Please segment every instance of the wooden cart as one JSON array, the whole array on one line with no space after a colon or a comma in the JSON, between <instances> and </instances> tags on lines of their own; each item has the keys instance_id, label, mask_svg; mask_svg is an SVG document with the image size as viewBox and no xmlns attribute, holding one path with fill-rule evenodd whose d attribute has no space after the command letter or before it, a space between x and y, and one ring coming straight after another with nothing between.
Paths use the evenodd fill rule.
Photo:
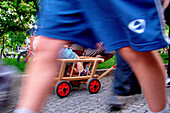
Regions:
<instances>
[{"instance_id":1,"label":"wooden cart","mask_svg":"<svg viewBox=\"0 0 170 113\"><path fill-rule=\"evenodd\" d=\"M102 62L105 60L101 58L90 57L82 56L83 57L79 57L79 59L58 59L58 63L59 61L61 65L59 74L58 74L56 79L55 77L55 91L59 97L63 98L64 97L68 96L71 90L71 86L73 87L77 87L82 83L83 83L87 84L87 88L89 92L93 94L98 92L100 90L101 84L99 80L110 72L113 68L113 67L111 68L101 75L100 76L95 74L97 69L98 63ZM75 66L76 62L80 62L82 64L81 69L78 74L73 74L73 70ZM85 63L89 63L87 73L83 76L80 75L81 71L84 70L83 64ZM66 67L66 64L71 62L72 64L71 69L69 73L70 74L64 75ZM93 68L90 70L91 66Z\"/></svg>"}]
</instances>

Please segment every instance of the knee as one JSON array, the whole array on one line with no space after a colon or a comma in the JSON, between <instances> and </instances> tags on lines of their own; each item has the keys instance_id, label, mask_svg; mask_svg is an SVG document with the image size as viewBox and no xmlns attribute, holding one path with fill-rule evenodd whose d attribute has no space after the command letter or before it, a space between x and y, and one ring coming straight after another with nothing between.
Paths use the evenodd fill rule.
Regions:
<instances>
[{"instance_id":1,"label":"knee","mask_svg":"<svg viewBox=\"0 0 170 113\"><path fill-rule=\"evenodd\" d=\"M133 50L131 47L126 47L119 49L119 52L122 57L129 65L134 62L137 62L140 58L141 57L139 53L138 55L138 52Z\"/></svg>"},{"instance_id":2,"label":"knee","mask_svg":"<svg viewBox=\"0 0 170 113\"><path fill-rule=\"evenodd\" d=\"M157 62L158 58L157 56L158 56L156 52L156 51L141 52L133 50L131 47L126 47L121 49L120 48L119 52L122 57L131 67L135 65L142 64L149 62L153 62L151 63Z\"/></svg>"}]
</instances>

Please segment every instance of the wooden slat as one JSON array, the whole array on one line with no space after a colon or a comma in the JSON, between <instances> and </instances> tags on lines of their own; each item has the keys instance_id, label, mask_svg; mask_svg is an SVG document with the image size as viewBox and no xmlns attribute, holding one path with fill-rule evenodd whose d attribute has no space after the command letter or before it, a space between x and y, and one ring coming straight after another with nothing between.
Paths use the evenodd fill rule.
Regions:
<instances>
[{"instance_id":1,"label":"wooden slat","mask_svg":"<svg viewBox=\"0 0 170 113\"><path fill-rule=\"evenodd\" d=\"M92 76L95 75L97 69L98 63L96 60L93 65L92 72L91 71L90 79L94 77Z\"/></svg>"},{"instance_id":2,"label":"wooden slat","mask_svg":"<svg viewBox=\"0 0 170 113\"><path fill-rule=\"evenodd\" d=\"M82 76L78 77L64 77L60 80L85 80L90 78L90 76Z\"/></svg>"},{"instance_id":3,"label":"wooden slat","mask_svg":"<svg viewBox=\"0 0 170 113\"><path fill-rule=\"evenodd\" d=\"M76 63L73 63L72 68L70 75L72 77L73 72L75 64Z\"/></svg>"},{"instance_id":4,"label":"wooden slat","mask_svg":"<svg viewBox=\"0 0 170 113\"><path fill-rule=\"evenodd\" d=\"M103 62L105 60L101 58L90 57L82 56L83 57L79 57L79 59L60 59L56 60L59 62L63 62L61 64L60 72L58 78L55 78L56 81L67 80L65 81L78 80L87 80L93 78L94 74L95 75L97 68L99 62ZM93 65L93 67L91 71L90 75L88 74L85 76L80 76L80 72L81 72L80 70L79 75L73 75L73 67L74 67L76 62L81 62L83 66L84 61L85 62L89 62L89 66L88 73L89 73L91 65L93 64L91 63L95 63ZM64 75L66 64L67 62L71 62L73 63L71 72L70 77L63 77ZM106 73L102 75L99 79L100 79L104 76L105 76Z\"/></svg>"},{"instance_id":5,"label":"wooden slat","mask_svg":"<svg viewBox=\"0 0 170 113\"><path fill-rule=\"evenodd\" d=\"M59 75L59 82L61 80L64 75L65 72L66 62L62 62Z\"/></svg>"},{"instance_id":6,"label":"wooden slat","mask_svg":"<svg viewBox=\"0 0 170 113\"><path fill-rule=\"evenodd\" d=\"M92 58L90 59L57 59L58 62L64 62L62 61L67 62L95 62L93 61L103 62L105 60L101 58Z\"/></svg>"},{"instance_id":7,"label":"wooden slat","mask_svg":"<svg viewBox=\"0 0 170 113\"><path fill-rule=\"evenodd\" d=\"M91 66L92 63L90 61L88 68L88 70L86 76L90 75L89 74L89 73Z\"/></svg>"},{"instance_id":8,"label":"wooden slat","mask_svg":"<svg viewBox=\"0 0 170 113\"><path fill-rule=\"evenodd\" d=\"M112 67L109 69L101 75L100 76L98 79L99 79L99 80L105 76L111 71L115 68Z\"/></svg>"}]
</instances>

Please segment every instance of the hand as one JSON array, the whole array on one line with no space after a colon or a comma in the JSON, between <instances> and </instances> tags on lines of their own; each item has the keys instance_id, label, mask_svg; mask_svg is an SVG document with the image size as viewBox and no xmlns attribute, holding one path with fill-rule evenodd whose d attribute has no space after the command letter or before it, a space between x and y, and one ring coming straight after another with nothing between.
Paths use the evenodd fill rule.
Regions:
<instances>
[{"instance_id":1,"label":"hand","mask_svg":"<svg viewBox=\"0 0 170 113\"><path fill-rule=\"evenodd\" d=\"M103 42L98 42L100 43L96 43L96 47L97 49L101 47L103 44Z\"/></svg>"},{"instance_id":2,"label":"hand","mask_svg":"<svg viewBox=\"0 0 170 113\"><path fill-rule=\"evenodd\" d=\"M64 45L64 48L69 48L69 46L68 45Z\"/></svg>"},{"instance_id":3,"label":"hand","mask_svg":"<svg viewBox=\"0 0 170 113\"><path fill-rule=\"evenodd\" d=\"M162 10L163 8L163 12L164 12L166 8L167 8L170 3L170 0L164 0Z\"/></svg>"}]
</instances>

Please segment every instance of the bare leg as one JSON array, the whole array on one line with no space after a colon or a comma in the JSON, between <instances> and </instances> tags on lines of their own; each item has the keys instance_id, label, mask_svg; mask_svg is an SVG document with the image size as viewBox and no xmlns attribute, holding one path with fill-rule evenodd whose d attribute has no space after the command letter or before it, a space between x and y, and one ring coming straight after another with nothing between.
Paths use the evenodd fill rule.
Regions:
<instances>
[{"instance_id":1,"label":"bare leg","mask_svg":"<svg viewBox=\"0 0 170 113\"><path fill-rule=\"evenodd\" d=\"M62 45L68 43L67 41L52 39L44 37L40 37L38 49L38 56L36 56L36 61L34 62L31 61L29 65L26 70L27 70L29 77L24 80L23 83L24 85L23 90L21 94L21 99L20 97L19 103L17 108L21 108L24 107L33 111L38 112L39 112L42 105L48 93L53 81L53 78L56 77L56 73L58 68L57 63L56 61L58 52Z\"/></svg>"},{"instance_id":2,"label":"bare leg","mask_svg":"<svg viewBox=\"0 0 170 113\"><path fill-rule=\"evenodd\" d=\"M119 50L119 51L121 55L129 64L132 68L139 81L142 88L149 107L152 112L158 112L164 109L166 105L166 98L165 79L165 69L162 64L163 64L161 59L156 52L157 51L143 52L137 52L133 50L129 47L126 47Z\"/></svg>"}]
</instances>

